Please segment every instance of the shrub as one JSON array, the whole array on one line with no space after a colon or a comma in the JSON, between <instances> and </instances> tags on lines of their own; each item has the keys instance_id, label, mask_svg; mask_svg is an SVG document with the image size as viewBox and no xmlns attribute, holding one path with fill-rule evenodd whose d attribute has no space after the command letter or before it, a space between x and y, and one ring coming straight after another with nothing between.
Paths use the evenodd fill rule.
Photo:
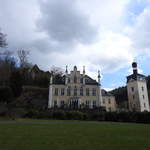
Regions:
<instances>
[{"instance_id":1,"label":"shrub","mask_svg":"<svg viewBox=\"0 0 150 150\"><path fill-rule=\"evenodd\" d=\"M52 113L52 118L54 119L58 119L62 120L66 119L65 114L65 112L61 110L56 110L55 112L55 109Z\"/></svg>"},{"instance_id":2,"label":"shrub","mask_svg":"<svg viewBox=\"0 0 150 150\"><path fill-rule=\"evenodd\" d=\"M6 102L7 103L12 101L13 97L13 93L10 87L0 87L0 102Z\"/></svg>"},{"instance_id":3,"label":"shrub","mask_svg":"<svg viewBox=\"0 0 150 150\"><path fill-rule=\"evenodd\" d=\"M69 111L67 112L66 113L66 118L69 120L81 120L86 119L87 116L85 116L87 115L82 112L76 111Z\"/></svg>"}]
</instances>

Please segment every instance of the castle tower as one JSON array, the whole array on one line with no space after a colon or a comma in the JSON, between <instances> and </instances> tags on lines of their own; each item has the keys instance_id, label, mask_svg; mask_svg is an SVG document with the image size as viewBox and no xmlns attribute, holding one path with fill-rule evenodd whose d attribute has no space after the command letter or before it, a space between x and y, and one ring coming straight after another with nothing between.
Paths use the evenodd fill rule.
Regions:
<instances>
[{"instance_id":1,"label":"castle tower","mask_svg":"<svg viewBox=\"0 0 150 150\"><path fill-rule=\"evenodd\" d=\"M67 86L68 82L68 66L66 66L65 77L65 83Z\"/></svg>"},{"instance_id":2,"label":"castle tower","mask_svg":"<svg viewBox=\"0 0 150 150\"><path fill-rule=\"evenodd\" d=\"M83 83L85 86L85 66L83 66Z\"/></svg>"},{"instance_id":3,"label":"castle tower","mask_svg":"<svg viewBox=\"0 0 150 150\"><path fill-rule=\"evenodd\" d=\"M53 96L52 98L53 94L52 95L53 90L53 73L52 73L50 78L49 91L49 97L48 104L48 108L52 108L53 107L52 104L53 104L52 100Z\"/></svg>"},{"instance_id":4,"label":"castle tower","mask_svg":"<svg viewBox=\"0 0 150 150\"><path fill-rule=\"evenodd\" d=\"M128 97L129 111L138 111L136 112L150 111L150 109L148 95L146 80L146 77L143 75L138 73L137 64L138 63L134 62L132 63L133 73L133 74L127 77L127 89Z\"/></svg>"},{"instance_id":5,"label":"castle tower","mask_svg":"<svg viewBox=\"0 0 150 150\"><path fill-rule=\"evenodd\" d=\"M100 71L98 69L98 82L99 86L98 89L99 87L98 92L98 107L102 106L102 99L101 86L101 82L100 77L101 79Z\"/></svg>"}]
</instances>

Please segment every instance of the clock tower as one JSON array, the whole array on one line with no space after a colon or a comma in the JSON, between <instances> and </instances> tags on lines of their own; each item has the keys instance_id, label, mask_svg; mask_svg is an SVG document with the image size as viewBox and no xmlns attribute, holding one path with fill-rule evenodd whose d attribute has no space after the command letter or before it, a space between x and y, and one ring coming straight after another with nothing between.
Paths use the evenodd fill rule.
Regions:
<instances>
[{"instance_id":1,"label":"clock tower","mask_svg":"<svg viewBox=\"0 0 150 150\"><path fill-rule=\"evenodd\" d=\"M133 73L133 74L129 76L127 76L127 89L128 97L129 111L138 111L136 112L150 111L150 109L148 95L146 80L146 77L143 75L138 73L137 64L138 63L134 62L132 63Z\"/></svg>"}]
</instances>

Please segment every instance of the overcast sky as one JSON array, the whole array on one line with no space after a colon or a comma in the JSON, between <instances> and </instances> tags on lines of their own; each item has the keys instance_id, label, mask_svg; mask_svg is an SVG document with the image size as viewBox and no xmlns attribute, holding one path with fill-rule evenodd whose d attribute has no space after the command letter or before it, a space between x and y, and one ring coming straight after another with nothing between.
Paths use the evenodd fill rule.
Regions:
<instances>
[{"instance_id":1,"label":"overcast sky","mask_svg":"<svg viewBox=\"0 0 150 150\"><path fill-rule=\"evenodd\" d=\"M96 79L98 70L101 70L102 76L102 87L110 89L115 88L126 84L126 76L131 73L131 64L134 58L137 60L141 72L146 75L150 74L149 64L150 54L150 0L0 0L0 27L3 32L7 34L7 37L9 46L8 48L14 52L21 48L30 50L30 56L29 60L34 64L37 64L41 69L48 70L53 66L57 66L64 69L67 64L70 71L75 64L82 72L82 66L85 65L87 74Z\"/></svg>"}]
</instances>

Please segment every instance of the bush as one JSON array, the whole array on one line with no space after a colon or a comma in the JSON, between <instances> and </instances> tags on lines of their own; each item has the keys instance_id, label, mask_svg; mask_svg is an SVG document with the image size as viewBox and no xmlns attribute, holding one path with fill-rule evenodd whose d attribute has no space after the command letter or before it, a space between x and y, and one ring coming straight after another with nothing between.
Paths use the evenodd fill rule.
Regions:
<instances>
[{"instance_id":1,"label":"bush","mask_svg":"<svg viewBox=\"0 0 150 150\"><path fill-rule=\"evenodd\" d=\"M52 118L55 119L65 120L66 119L65 114L65 112L61 110L57 110L59 111L53 111L52 114Z\"/></svg>"},{"instance_id":2,"label":"bush","mask_svg":"<svg viewBox=\"0 0 150 150\"><path fill-rule=\"evenodd\" d=\"M85 116L87 115L82 112L76 111L69 111L67 112L66 113L66 119L71 120L85 120L87 116Z\"/></svg>"},{"instance_id":3,"label":"bush","mask_svg":"<svg viewBox=\"0 0 150 150\"><path fill-rule=\"evenodd\" d=\"M7 103L12 101L13 97L13 93L10 87L0 87L0 102L6 102Z\"/></svg>"},{"instance_id":4,"label":"bush","mask_svg":"<svg viewBox=\"0 0 150 150\"><path fill-rule=\"evenodd\" d=\"M103 112L93 112L95 113L91 113L88 115L90 120L103 121L105 121L105 114L107 113Z\"/></svg>"}]
</instances>

